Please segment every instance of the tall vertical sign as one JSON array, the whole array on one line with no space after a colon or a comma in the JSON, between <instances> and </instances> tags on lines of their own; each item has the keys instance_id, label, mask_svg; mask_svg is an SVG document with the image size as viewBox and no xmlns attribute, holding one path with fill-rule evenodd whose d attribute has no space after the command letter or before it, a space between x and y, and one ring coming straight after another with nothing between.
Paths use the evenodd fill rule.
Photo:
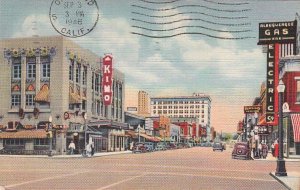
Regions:
<instances>
[{"instance_id":1,"label":"tall vertical sign","mask_svg":"<svg viewBox=\"0 0 300 190\"><path fill-rule=\"evenodd\" d=\"M267 73L266 96L266 124L273 125L277 125L278 121L278 93L276 89L278 85L279 77L279 50L280 44L292 44L296 47L296 41L297 21L276 22L259 23L259 40L258 45L267 45L268 49L267 54Z\"/></svg>"},{"instance_id":2,"label":"tall vertical sign","mask_svg":"<svg viewBox=\"0 0 300 190\"><path fill-rule=\"evenodd\" d=\"M102 81L102 90L103 102L106 107L112 103L112 71L113 73L112 64L112 58L110 55L106 55L103 59L102 72L103 72Z\"/></svg>"},{"instance_id":3,"label":"tall vertical sign","mask_svg":"<svg viewBox=\"0 0 300 190\"><path fill-rule=\"evenodd\" d=\"M278 104L277 106L278 101L276 101L278 96L278 93L276 92L276 88L278 84L279 73L278 70L278 66L279 61L278 60L279 56L278 52L279 46L279 44L275 43L277 44L268 44L267 59L267 68L266 95L266 121L268 124L272 124L276 125L277 123L277 117L275 117L275 115L278 111Z\"/></svg>"}]
</instances>

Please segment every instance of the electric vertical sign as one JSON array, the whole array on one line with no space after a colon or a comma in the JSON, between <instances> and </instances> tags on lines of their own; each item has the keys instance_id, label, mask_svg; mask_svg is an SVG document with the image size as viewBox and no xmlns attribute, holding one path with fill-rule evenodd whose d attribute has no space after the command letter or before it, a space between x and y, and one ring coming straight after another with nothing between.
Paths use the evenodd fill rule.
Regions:
<instances>
[{"instance_id":1,"label":"electric vertical sign","mask_svg":"<svg viewBox=\"0 0 300 190\"><path fill-rule=\"evenodd\" d=\"M102 93L104 105L107 106L111 104L112 102L112 71L113 73L112 64L112 58L110 55L106 55L103 59L102 72L103 72L102 81Z\"/></svg>"},{"instance_id":2,"label":"electric vertical sign","mask_svg":"<svg viewBox=\"0 0 300 190\"><path fill-rule=\"evenodd\" d=\"M270 44L266 46L268 46L267 57L267 73L266 92L266 122L275 124L276 122L275 123L276 118L274 114L278 111L277 101L277 95L276 90L275 90L278 83L278 63L275 59L277 56L275 50L278 44Z\"/></svg>"},{"instance_id":3,"label":"electric vertical sign","mask_svg":"<svg viewBox=\"0 0 300 190\"><path fill-rule=\"evenodd\" d=\"M278 85L279 75L279 52L280 44L294 44L295 48L296 41L297 21L272 22L259 23L259 40L258 45L267 45L267 73L266 96L266 123L272 125L277 125L278 121L278 115L277 117L278 109L278 93L276 89Z\"/></svg>"}]
</instances>

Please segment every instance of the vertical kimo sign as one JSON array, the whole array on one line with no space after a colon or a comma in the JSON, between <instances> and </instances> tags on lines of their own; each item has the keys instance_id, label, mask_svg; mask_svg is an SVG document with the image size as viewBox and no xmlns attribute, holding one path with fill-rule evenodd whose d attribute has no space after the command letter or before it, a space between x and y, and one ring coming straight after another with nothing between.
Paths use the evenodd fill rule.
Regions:
<instances>
[{"instance_id":1,"label":"vertical kimo sign","mask_svg":"<svg viewBox=\"0 0 300 190\"><path fill-rule=\"evenodd\" d=\"M112 58L110 55L106 55L103 59L103 63L102 70L103 74L102 81L102 92L104 105L107 106L111 104L112 100L112 71L113 73L112 64Z\"/></svg>"}]
</instances>

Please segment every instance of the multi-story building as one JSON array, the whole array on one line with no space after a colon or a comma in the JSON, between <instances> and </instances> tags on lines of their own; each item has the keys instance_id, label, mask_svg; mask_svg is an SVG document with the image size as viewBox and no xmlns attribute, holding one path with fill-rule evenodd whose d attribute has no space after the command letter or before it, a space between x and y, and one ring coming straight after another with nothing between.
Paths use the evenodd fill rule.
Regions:
<instances>
[{"instance_id":1,"label":"multi-story building","mask_svg":"<svg viewBox=\"0 0 300 190\"><path fill-rule=\"evenodd\" d=\"M284 110L284 119L283 117L284 123L284 142L286 142L287 156L290 154L295 154L300 155L300 122L299 124L300 116L300 55L291 56L280 59L280 77L285 85L284 98L284 102L285 102L283 106Z\"/></svg>"},{"instance_id":2,"label":"multi-story building","mask_svg":"<svg viewBox=\"0 0 300 190\"><path fill-rule=\"evenodd\" d=\"M123 128L127 126L124 123L124 74L113 68L112 93L112 100L111 105L104 105L102 95L102 59L97 55L89 50L82 48L72 41L60 36L52 36L50 37L39 37L8 39L0 41L0 49L3 53L0 56L0 78L1 84L0 93L1 97L0 102L0 127L2 131L0 135L0 146L13 149L15 148L35 153L35 151L48 149L51 145L49 143L53 142L52 147L58 154L62 154L66 153L68 144L71 140L75 142L77 151L83 150L87 141L94 141L96 149L96 151L109 151L124 150L124 145L125 137ZM46 130L49 130L48 137Z\"/></svg>"},{"instance_id":3,"label":"multi-story building","mask_svg":"<svg viewBox=\"0 0 300 190\"><path fill-rule=\"evenodd\" d=\"M199 93L195 93L191 96L185 96L163 97L153 97L149 99L151 99L150 108L151 115L154 116L162 115L167 116L171 118L195 118L199 119L199 124L207 128L207 134L210 134L211 108L211 100L210 96L203 94ZM208 136L208 141L211 138Z\"/></svg>"},{"instance_id":4,"label":"multi-story building","mask_svg":"<svg viewBox=\"0 0 300 190\"><path fill-rule=\"evenodd\" d=\"M144 91L139 91L138 94L138 114L147 117L145 116L150 116L150 99L148 93Z\"/></svg>"}]
</instances>

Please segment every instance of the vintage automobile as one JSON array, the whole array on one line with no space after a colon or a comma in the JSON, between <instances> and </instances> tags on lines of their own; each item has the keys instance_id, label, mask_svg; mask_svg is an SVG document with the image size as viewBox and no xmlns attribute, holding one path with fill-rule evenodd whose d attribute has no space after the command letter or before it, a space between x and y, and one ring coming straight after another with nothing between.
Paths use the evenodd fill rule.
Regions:
<instances>
[{"instance_id":1,"label":"vintage automobile","mask_svg":"<svg viewBox=\"0 0 300 190\"><path fill-rule=\"evenodd\" d=\"M224 147L222 143L218 142L217 142L213 144L213 151L219 150L222 151L224 150Z\"/></svg>"},{"instance_id":2,"label":"vintage automobile","mask_svg":"<svg viewBox=\"0 0 300 190\"><path fill-rule=\"evenodd\" d=\"M250 159L251 151L249 146L247 142L237 142L234 146L232 153L232 159Z\"/></svg>"},{"instance_id":3,"label":"vintage automobile","mask_svg":"<svg viewBox=\"0 0 300 190\"><path fill-rule=\"evenodd\" d=\"M147 151L150 152L154 151L155 149L154 143L152 142L145 142L144 145L145 146Z\"/></svg>"},{"instance_id":4,"label":"vintage automobile","mask_svg":"<svg viewBox=\"0 0 300 190\"><path fill-rule=\"evenodd\" d=\"M137 143L133 146L132 153L139 153L137 152L142 153L148 152L147 151L147 150L144 144L142 143Z\"/></svg>"},{"instance_id":5,"label":"vintage automobile","mask_svg":"<svg viewBox=\"0 0 300 190\"><path fill-rule=\"evenodd\" d=\"M166 150L167 149L164 143L158 143L155 148L156 151L162 150Z\"/></svg>"}]
</instances>

